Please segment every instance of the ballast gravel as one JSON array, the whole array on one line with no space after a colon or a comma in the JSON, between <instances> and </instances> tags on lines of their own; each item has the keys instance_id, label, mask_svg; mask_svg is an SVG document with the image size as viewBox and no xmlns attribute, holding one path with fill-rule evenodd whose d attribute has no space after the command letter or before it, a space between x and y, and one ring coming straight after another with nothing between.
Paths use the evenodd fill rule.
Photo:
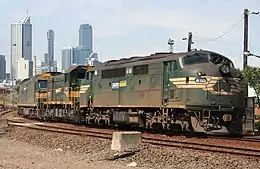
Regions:
<instances>
[{"instance_id":1,"label":"ballast gravel","mask_svg":"<svg viewBox=\"0 0 260 169\"><path fill-rule=\"evenodd\" d=\"M136 166L132 168L170 168L184 169L197 168L201 169L218 168L244 168L253 168L255 169L260 168L260 159L217 153L212 153L186 149L159 147L148 144L142 144L139 149L128 152L123 152L119 153L110 150L111 144L111 140L97 138L85 136L81 136L42 131L18 127L14 127L7 129L5 134L0 134L0 168L8 169L9 168L56 168L110 168L116 169L123 168L131 168L126 165Z\"/></svg>"}]
</instances>

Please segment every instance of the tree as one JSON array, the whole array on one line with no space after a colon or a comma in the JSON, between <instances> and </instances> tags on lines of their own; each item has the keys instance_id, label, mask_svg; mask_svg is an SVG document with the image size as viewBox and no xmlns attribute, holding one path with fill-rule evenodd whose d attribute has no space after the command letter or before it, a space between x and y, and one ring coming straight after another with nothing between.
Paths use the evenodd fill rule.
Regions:
<instances>
[{"instance_id":1,"label":"tree","mask_svg":"<svg viewBox=\"0 0 260 169\"><path fill-rule=\"evenodd\" d=\"M260 97L260 69L259 67L247 66L243 71L244 79L245 77L245 82L252 88L253 88L257 97L258 106L260 106L259 95Z\"/></svg>"}]
</instances>

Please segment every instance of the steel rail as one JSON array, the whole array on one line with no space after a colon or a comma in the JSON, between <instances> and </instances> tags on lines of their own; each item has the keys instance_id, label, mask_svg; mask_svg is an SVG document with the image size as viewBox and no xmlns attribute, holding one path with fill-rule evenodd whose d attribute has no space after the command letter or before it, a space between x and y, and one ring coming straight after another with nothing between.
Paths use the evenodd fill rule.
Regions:
<instances>
[{"instance_id":1,"label":"steel rail","mask_svg":"<svg viewBox=\"0 0 260 169\"><path fill-rule=\"evenodd\" d=\"M142 136L142 140L143 142L161 146L174 147L178 147L198 150L215 152L231 154L248 156L253 157L260 157L260 150L256 149L251 149L236 147L231 147L216 145L199 143L180 141L175 140L161 139L144 136ZM25 123L13 123L11 122L10 125L12 125L29 128L32 129L48 131L68 134L72 134L79 135L96 137L100 138L111 139L112 137L112 133L108 132L95 131L91 131L80 129L72 129L61 127L36 123L29 125L25 125ZM11 120L9 121L14 121L15 120Z\"/></svg>"}]
</instances>

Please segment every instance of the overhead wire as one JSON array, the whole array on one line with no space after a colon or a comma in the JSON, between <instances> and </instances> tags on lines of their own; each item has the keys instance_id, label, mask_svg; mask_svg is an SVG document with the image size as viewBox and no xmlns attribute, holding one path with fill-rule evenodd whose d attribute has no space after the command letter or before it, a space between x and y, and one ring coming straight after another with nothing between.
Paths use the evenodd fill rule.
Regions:
<instances>
[{"instance_id":1,"label":"overhead wire","mask_svg":"<svg viewBox=\"0 0 260 169\"><path fill-rule=\"evenodd\" d=\"M240 43L236 43L224 41L219 41L219 39L220 39L232 31L244 18L244 17L243 13L239 18L228 30L217 37L212 39L196 38L197 39L196 41L198 41L198 40L201 41L211 42L222 43L231 45L240 46L240 47L244 45Z\"/></svg>"},{"instance_id":2,"label":"overhead wire","mask_svg":"<svg viewBox=\"0 0 260 169\"><path fill-rule=\"evenodd\" d=\"M221 38L232 31L244 18L244 15L242 15L239 20L238 20L232 25L230 29L219 36L213 39L210 39L208 40L215 41Z\"/></svg>"}]
</instances>

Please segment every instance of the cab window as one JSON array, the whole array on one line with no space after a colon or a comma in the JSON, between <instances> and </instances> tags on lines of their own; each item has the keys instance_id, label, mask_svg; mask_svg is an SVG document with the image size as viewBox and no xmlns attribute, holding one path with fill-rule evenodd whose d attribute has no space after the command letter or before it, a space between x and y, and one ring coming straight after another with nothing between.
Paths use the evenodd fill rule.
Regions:
<instances>
[{"instance_id":1,"label":"cab window","mask_svg":"<svg viewBox=\"0 0 260 169\"><path fill-rule=\"evenodd\" d=\"M211 55L210 53L210 61L214 63L215 64L229 63L227 64L232 68L234 68L234 63L233 65L232 61L225 57L219 54L212 53Z\"/></svg>"},{"instance_id":2,"label":"cab window","mask_svg":"<svg viewBox=\"0 0 260 169\"><path fill-rule=\"evenodd\" d=\"M195 54L188 55L184 57L183 58L183 64L186 65L191 65L196 64L205 63L209 62L209 58L207 54L197 53L193 53Z\"/></svg>"}]
</instances>

